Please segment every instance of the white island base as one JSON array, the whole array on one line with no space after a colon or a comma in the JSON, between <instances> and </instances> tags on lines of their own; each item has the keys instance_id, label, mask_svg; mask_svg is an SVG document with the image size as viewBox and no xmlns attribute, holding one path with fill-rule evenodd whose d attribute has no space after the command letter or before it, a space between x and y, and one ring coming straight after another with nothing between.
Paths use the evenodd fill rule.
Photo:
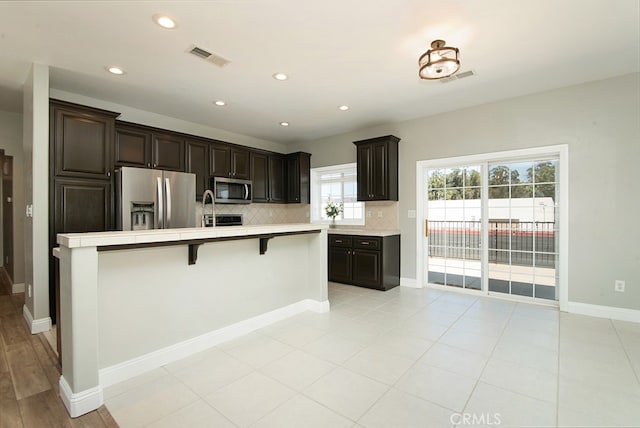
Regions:
<instances>
[{"instance_id":1,"label":"white island base","mask_svg":"<svg viewBox=\"0 0 640 428\"><path fill-rule=\"evenodd\" d=\"M325 312L329 310L327 295L327 231L324 225L295 224L286 225L160 230L137 232L113 232L59 235L60 289L62 360L62 375L60 379L60 394L71 416L77 417L103 405L103 388L203 350L306 310Z\"/></svg>"}]
</instances>

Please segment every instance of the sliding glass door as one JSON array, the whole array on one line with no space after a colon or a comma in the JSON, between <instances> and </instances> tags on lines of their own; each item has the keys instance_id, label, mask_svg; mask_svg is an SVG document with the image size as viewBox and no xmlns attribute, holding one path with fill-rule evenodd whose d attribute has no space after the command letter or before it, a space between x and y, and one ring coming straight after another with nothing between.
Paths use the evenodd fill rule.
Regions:
<instances>
[{"instance_id":1,"label":"sliding glass door","mask_svg":"<svg viewBox=\"0 0 640 428\"><path fill-rule=\"evenodd\" d=\"M430 283L481 290L481 194L481 165L468 165L466 166L431 169L427 171L428 189L427 205L428 217L428 279Z\"/></svg>"},{"instance_id":2,"label":"sliding glass door","mask_svg":"<svg viewBox=\"0 0 640 428\"><path fill-rule=\"evenodd\" d=\"M496 293L551 300L558 299L558 201L558 159L550 156L541 158L492 160L464 165L437 165L424 167L423 195L425 220L424 256L425 276L427 283L475 290L486 293Z\"/></svg>"}]
</instances>

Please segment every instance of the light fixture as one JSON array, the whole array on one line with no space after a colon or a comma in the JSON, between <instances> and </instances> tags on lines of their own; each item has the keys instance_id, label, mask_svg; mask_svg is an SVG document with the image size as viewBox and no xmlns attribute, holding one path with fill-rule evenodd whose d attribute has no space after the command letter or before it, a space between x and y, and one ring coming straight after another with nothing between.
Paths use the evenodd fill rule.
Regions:
<instances>
[{"instance_id":1,"label":"light fixture","mask_svg":"<svg viewBox=\"0 0 640 428\"><path fill-rule=\"evenodd\" d=\"M218 100L213 103L217 106L225 106L226 104L226 102L222 100Z\"/></svg>"},{"instance_id":2,"label":"light fixture","mask_svg":"<svg viewBox=\"0 0 640 428\"><path fill-rule=\"evenodd\" d=\"M289 122L280 122L280 125L284 127L288 127L289 126Z\"/></svg>"},{"instance_id":3,"label":"light fixture","mask_svg":"<svg viewBox=\"0 0 640 428\"><path fill-rule=\"evenodd\" d=\"M176 25L175 21L171 18L169 16L160 14L157 14L153 16L154 23L155 22L160 26L166 29L173 29L177 26Z\"/></svg>"},{"instance_id":4,"label":"light fixture","mask_svg":"<svg viewBox=\"0 0 640 428\"><path fill-rule=\"evenodd\" d=\"M454 47L447 47L444 40L434 40L431 44L431 48L419 58L419 75L421 79L434 80L449 77L458 71L460 66L459 53L459 49Z\"/></svg>"},{"instance_id":5,"label":"light fixture","mask_svg":"<svg viewBox=\"0 0 640 428\"><path fill-rule=\"evenodd\" d=\"M341 105L337 108L340 109L338 110L345 111L349 110L350 107L346 105Z\"/></svg>"},{"instance_id":6,"label":"light fixture","mask_svg":"<svg viewBox=\"0 0 640 428\"><path fill-rule=\"evenodd\" d=\"M125 74L125 72L122 68L114 66L108 66L107 69L110 73L117 75L121 75Z\"/></svg>"},{"instance_id":7,"label":"light fixture","mask_svg":"<svg viewBox=\"0 0 640 428\"><path fill-rule=\"evenodd\" d=\"M274 75L273 73L273 78L280 81L283 81L288 79L288 77L286 74L282 73L275 73Z\"/></svg>"}]
</instances>

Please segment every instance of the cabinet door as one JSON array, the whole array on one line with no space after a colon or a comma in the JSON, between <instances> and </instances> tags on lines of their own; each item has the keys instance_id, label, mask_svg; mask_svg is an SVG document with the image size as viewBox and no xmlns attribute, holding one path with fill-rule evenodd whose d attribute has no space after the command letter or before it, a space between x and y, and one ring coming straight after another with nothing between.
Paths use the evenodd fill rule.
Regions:
<instances>
[{"instance_id":1,"label":"cabinet door","mask_svg":"<svg viewBox=\"0 0 640 428\"><path fill-rule=\"evenodd\" d=\"M372 145L359 145L357 148L357 201L366 201L372 199L371 173L372 173Z\"/></svg>"},{"instance_id":2,"label":"cabinet door","mask_svg":"<svg viewBox=\"0 0 640 428\"><path fill-rule=\"evenodd\" d=\"M387 144L383 143L377 143L372 145L371 150L371 159L370 166L371 170L370 179L370 187L371 199L376 200L384 200L388 199L388 187L387 182L389 173L387 167Z\"/></svg>"},{"instance_id":3,"label":"cabinet door","mask_svg":"<svg viewBox=\"0 0 640 428\"><path fill-rule=\"evenodd\" d=\"M226 177L230 177L230 168L231 158L230 160L231 151L230 146L219 144L210 144L210 176Z\"/></svg>"},{"instance_id":4,"label":"cabinet door","mask_svg":"<svg viewBox=\"0 0 640 428\"><path fill-rule=\"evenodd\" d=\"M298 178L299 176L300 166L299 157L291 155L287 157L287 203L300 203L300 182Z\"/></svg>"},{"instance_id":5,"label":"cabinet door","mask_svg":"<svg viewBox=\"0 0 640 428\"><path fill-rule=\"evenodd\" d=\"M127 166L151 168L151 136L150 132L145 132L144 130L126 126L116 125L115 136L114 161L116 166Z\"/></svg>"},{"instance_id":6,"label":"cabinet door","mask_svg":"<svg viewBox=\"0 0 640 428\"><path fill-rule=\"evenodd\" d=\"M111 116L102 115L90 111L76 110L70 107L57 106L53 103L51 111L54 164L56 176L61 176L106 179L111 176L111 153L113 137L114 123L115 119Z\"/></svg>"},{"instance_id":7,"label":"cabinet door","mask_svg":"<svg viewBox=\"0 0 640 428\"><path fill-rule=\"evenodd\" d=\"M276 155L269 155L268 159L269 163L269 175L268 173L269 181L268 180L269 187L269 200L274 203L281 203L285 201L285 172L284 157ZM255 175L253 179L255 181Z\"/></svg>"},{"instance_id":8,"label":"cabinet door","mask_svg":"<svg viewBox=\"0 0 640 428\"><path fill-rule=\"evenodd\" d=\"M250 152L247 150L232 148L231 153L231 177L239 179L251 179L250 162Z\"/></svg>"},{"instance_id":9,"label":"cabinet door","mask_svg":"<svg viewBox=\"0 0 640 428\"><path fill-rule=\"evenodd\" d=\"M99 232L111 230L111 185L109 181L73 179L65 179L55 178L55 200L54 204L55 220L55 234L61 233Z\"/></svg>"},{"instance_id":10,"label":"cabinet door","mask_svg":"<svg viewBox=\"0 0 640 428\"><path fill-rule=\"evenodd\" d=\"M153 134L153 168L176 171L185 171L184 154L184 139L180 137L168 134Z\"/></svg>"},{"instance_id":11,"label":"cabinet door","mask_svg":"<svg viewBox=\"0 0 640 428\"><path fill-rule=\"evenodd\" d=\"M381 275L381 252L377 251L359 250L353 250L353 284L375 288L382 288Z\"/></svg>"},{"instance_id":12,"label":"cabinet door","mask_svg":"<svg viewBox=\"0 0 640 428\"><path fill-rule=\"evenodd\" d=\"M253 182L252 193L252 202L269 202L269 182L268 155L261 153L251 153L251 162Z\"/></svg>"},{"instance_id":13,"label":"cabinet door","mask_svg":"<svg viewBox=\"0 0 640 428\"><path fill-rule=\"evenodd\" d=\"M329 281L347 283L351 283L352 267L352 255L351 257L352 250L348 248L338 247L329 247L328 254L328 277Z\"/></svg>"},{"instance_id":14,"label":"cabinet door","mask_svg":"<svg viewBox=\"0 0 640 428\"><path fill-rule=\"evenodd\" d=\"M196 174L196 200L201 201L204 191L209 187L209 144L205 142L191 141L186 141L186 165L185 172Z\"/></svg>"}]
</instances>

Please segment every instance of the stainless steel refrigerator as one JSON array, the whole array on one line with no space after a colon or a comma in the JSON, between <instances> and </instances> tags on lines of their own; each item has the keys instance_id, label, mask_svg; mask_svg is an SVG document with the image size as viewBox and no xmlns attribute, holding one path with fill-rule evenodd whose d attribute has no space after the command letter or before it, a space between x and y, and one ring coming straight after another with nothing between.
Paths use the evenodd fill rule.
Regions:
<instances>
[{"instance_id":1,"label":"stainless steel refrigerator","mask_svg":"<svg viewBox=\"0 0 640 428\"><path fill-rule=\"evenodd\" d=\"M115 180L115 194L116 226L118 230L138 230L195 227L195 191L196 181L195 174L130 167L123 167L116 171Z\"/></svg>"}]
</instances>

